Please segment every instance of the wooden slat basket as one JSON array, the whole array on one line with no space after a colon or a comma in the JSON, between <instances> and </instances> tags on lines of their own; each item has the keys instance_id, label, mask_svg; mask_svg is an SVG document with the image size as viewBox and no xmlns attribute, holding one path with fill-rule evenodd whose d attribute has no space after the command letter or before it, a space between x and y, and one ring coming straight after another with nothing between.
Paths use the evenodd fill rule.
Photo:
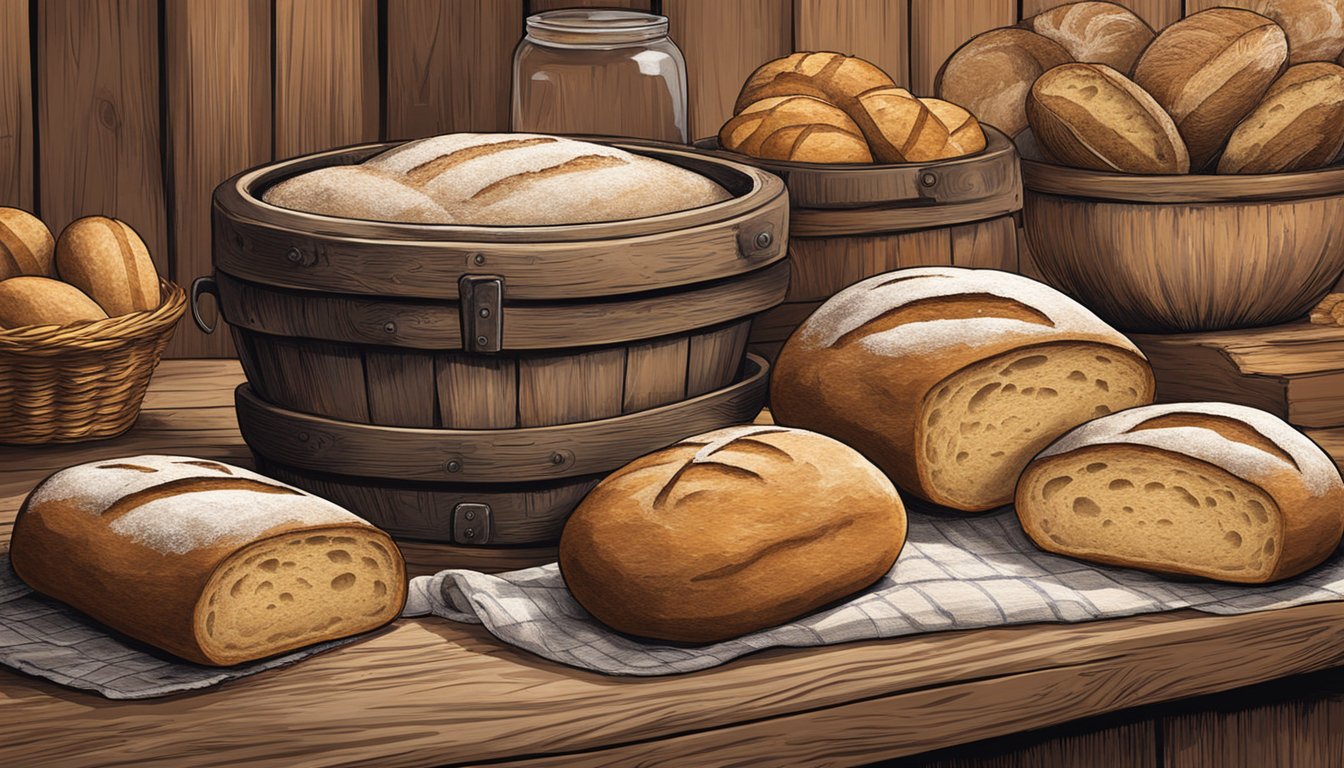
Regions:
<instances>
[{"instance_id":1,"label":"wooden slat basket","mask_svg":"<svg viewBox=\"0 0 1344 768\"><path fill-rule=\"evenodd\" d=\"M628 221L545 227L494 227L403 224L342 219L277 208L259 200L269 186L308 169L360 161L394 144L363 145L284 161L239 174L215 190L214 277L202 280L192 293L216 292L249 380L237 393L240 428L263 471L339 502L399 537L441 545L445 566L464 561L488 569L491 551L516 566L518 548L553 544L569 512L602 476L634 458L692 434L752 419L764 402L768 365L744 355L751 318L781 303L788 283L788 201L781 180L757 169L679 147L623 140L615 145L708 175L731 192L731 199L698 209Z\"/></svg>"},{"instance_id":2,"label":"wooden slat basket","mask_svg":"<svg viewBox=\"0 0 1344 768\"><path fill-rule=\"evenodd\" d=\"M696 144L716 156L750 164L781 176L788 189L791 209L789 251L793 274L785 302L757 319L750 335L751 350L771 361L796 327L827 299L851 283L898 268L945 265L1018 270L1017 218L1023 203L1017 152L1005 134L985 125L987 148L973 155L928 163L845 165L829 165L758 159L719 150L716 138L703 139Z\"/></svg>"}]
</instances>

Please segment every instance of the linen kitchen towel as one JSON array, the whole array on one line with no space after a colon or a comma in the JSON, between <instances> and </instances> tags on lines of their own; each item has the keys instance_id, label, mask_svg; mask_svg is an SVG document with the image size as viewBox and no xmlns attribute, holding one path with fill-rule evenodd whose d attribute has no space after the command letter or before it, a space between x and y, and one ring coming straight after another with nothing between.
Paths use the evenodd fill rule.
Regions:
<instances>
[{"instance_id":1,"label":"linen kitchen towel","mask_svg":"<svg viewBox=\"0 0 1344 768\"><path fill-rule=\"evenodd\" d=\"M464 623L479 623L503 641L556 662L613 675L662 675L706 669L755 651L776 647L807 647L931 632L1042 622L1078 622L1189 608L1217 614L1234 614L1344 599L1344 558L1337 554L1314 570L1292 580L1265 586L1238 586L1163 577L1125 569L1097 566L1042 552L1027 539L1011 508L994 513L972 516L920 511L910 515L907 541L894 568L874 586L846 602L783 626L704 646L684 646L641 640L616 633L591 618L567 592L556 564L496 575L454 569L414 579L404 616L433 615Z\"/></svg>"}]
</instances>

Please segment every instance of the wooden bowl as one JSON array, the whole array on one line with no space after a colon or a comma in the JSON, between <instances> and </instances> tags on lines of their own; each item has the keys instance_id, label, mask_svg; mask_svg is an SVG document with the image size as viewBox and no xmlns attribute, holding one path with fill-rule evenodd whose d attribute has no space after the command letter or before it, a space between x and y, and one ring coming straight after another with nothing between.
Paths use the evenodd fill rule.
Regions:
<instances>
[{"instance_id":1,"label":"wooden bowl","mask_svg":"<svg viewBox=\"0 0 1344 768\"><path fill-rule=\"evenodd\" d=\"M1204 331L1273 325L1301 317L1325 295L1344 272L1344 165L1306 172L1262 175L1137 176L1071 168L1023 159L1025 237L1039 269L1046 281L1074 296L1121 330L1152 332Z\"/></svg>"}]
</instances>

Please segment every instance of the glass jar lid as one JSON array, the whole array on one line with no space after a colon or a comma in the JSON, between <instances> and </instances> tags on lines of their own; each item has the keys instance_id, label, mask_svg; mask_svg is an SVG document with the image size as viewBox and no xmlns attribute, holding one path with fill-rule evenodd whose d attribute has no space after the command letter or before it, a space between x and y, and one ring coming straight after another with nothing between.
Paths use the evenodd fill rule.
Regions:
<instances>
[{"instance_id":1,"label":"glass jar lid","mask_svg":"<svg viewBox=\"0 0 1344 768\"><path fill-rule=\"evenodd\" d=\"M665 16L637 11L595 8L577 8L549 11L529 16L526 20L526 36L539 44L556 47L595 48L628 46L660 39L667 36L669 20Z\"/></svg>"}]
</instances>

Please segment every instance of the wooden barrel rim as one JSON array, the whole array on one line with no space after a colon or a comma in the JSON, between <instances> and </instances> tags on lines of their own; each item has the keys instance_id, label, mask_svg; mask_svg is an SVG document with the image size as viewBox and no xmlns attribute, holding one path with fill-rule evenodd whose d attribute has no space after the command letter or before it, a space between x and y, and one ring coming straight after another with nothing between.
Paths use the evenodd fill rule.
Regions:
<instances>
[{"instance_id":1,"label":"wooden barrel rim","mask_svg":"<svg viewBox=\"0 0 1344 768\"><path fill-rule=\"evenodd\" d=\"M791 271L787 260L758 271L681 291L597 302L513 303L510 287L505 284L500 350L547 350L626 343L696 330L741 319L766 310L784 301ZM221 272L217 274L221 315L233 326L271 335L415 349L456 350L473 348L463 344L460 307L457 303L416 301L292 291L251 283Z\"/></svg>"},{"instance_id":2,"label":"wooden barrel rim","mask_svg":"<svg viewBox=\"0 0 1344 768\"><path fill-rule=\"evenodd\" d=\"M304 470L377 479L450 483L502 483L554 479L604 473L683 438L734 423L750 422L764 404L770 364L758 356L748 355L742 378L730 386L673 404L606 419L547 427L489 430L456 430L389 427L344 422L286 410L262 401L246 383L238 386L235 396L240 431L251 449L270 461Z\"/></svg>"},{"instance_id":3,"label":"wooden barrel rim","mask_svg":"<svg viewBox=\"0 0 1344 768\"><path fill-rule=\"evenodd\" d=\"M855 235L875 235L958 225L991 219L1020 211L1022 207L1022 197L1019 193L963 202L920 206L837 209L811 209L793 208L790 214L790 234L794 237L833 237Z\"/></svg>"},{"instance_id":4,"label":"wooden barrel rim","mask_svg":"<svg viewBox=\"0 0 1344 768\"><path fill-rule=\"evenodd\" d=\"M783 178L794 209L834 209L901 204L944 204L984 200L1004 196L1020 198L1018 154L1012 141L992 126L983 126L986 137L986 149L972 155L923 163L877 164L821 164L759 159L720 149L716 137L701 139L694 144L713 156L762 168ZM983 186L963 182L990 179L990 184Z\"/></svg>"},{"instance_id":5,"label":"wooden barrel rim","mask_svg":"<svg viewBox=\"0 0 1344 768\"><path fill-rule=\"evenodd\" d=\"M1304 172L1250 175L1127 175L1062 166L1023 158L1022 163L1023 184L1027 191L1091 200L1136 203L1155 203L1271 202L1330 196L1344 193L1344 162L1324 168Z\"/></svg>"}]
</instances>

